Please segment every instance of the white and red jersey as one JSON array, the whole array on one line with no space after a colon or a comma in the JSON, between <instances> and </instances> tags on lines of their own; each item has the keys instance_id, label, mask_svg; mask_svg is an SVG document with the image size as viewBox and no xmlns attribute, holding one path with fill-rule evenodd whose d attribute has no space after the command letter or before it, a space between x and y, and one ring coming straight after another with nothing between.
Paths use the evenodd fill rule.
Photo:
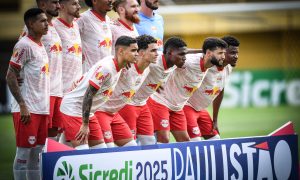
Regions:
<instances>
[{"instance_id":1,"label":"white and red jersey","mask_svg":"<svg viewBox=\"0 0 300 180\"><path fill-rule=\"evenodd\" d=\"M164 86L164 89L158 93L154 93L151 97L153 100L167 107L173 111L180 111L192 95L195 90L199 88L204 77L206 73L206 69L204 67L204 61L202 58L202 54L190 54L186 55L186 59L185 63L182 68L178 68L172 73L167 81Z\"/></svg>"},{"instance_id":2,"label":"white and red jersey","mask_svg":"<svg viewBox=\"0 0 300 180\"><path fill-rule=\"evenodd\" d=\"M129 70L123 69L123 70L119 79L116 86L115 90L114 90L112 95L108 101L99 108L99 111L107 112L112 113L116 113L128 103L130 102L132 97L140 86L147 76L149 72L149 67L147 68L142 72L139 70L137 64L132 64Z\"/></svg>"},{"instance_id":3,"label":"white and red jersey","mask_svg":"<svg viewBox=\"0 0 300 180\"><path fill-rule=\"evenodd\" d=\"M176 69L176 68L175 64L172 68L167 68L167 63L164 57L164 55L160 55L157 60L155 64L153 64L153 63L149 65L149 71L150 71L148 75L145 79L140 87L136 92L129 103L128 104L136 106L141 106L145 105L148 99L162 84L166 82L170 74Z\"/></svg>"},{"instance_id":4,"label":"white and red jersey","mask_svg":"<svg viewBox=\"0 0 300 180\"><path fill-rule=\"evenodd\" d=\"M112 33L112 45L113 43L112 49L112 53L114 56L115 52L115 45L118 38L122 36L129 36L133 38L135 38L139 36L139 35L135 27L136 26L131 27L121 20L119 18L118 20L112 21L110 25Z\"/></svg>"},{"instance_id":5,"label":"white and red jersey","mask_svg":"<svg viewBox=\"0 0 300 180\"><path fill-rule=\"evenodd\" d=\"M204 109L208 107L219 94L223 89L228 79L228 78L232 71L232 65L228 65L223 68L218 68L215 66L207 70L207 73L203 80L203 81L200 87L194 93L190 98L186 104L190 106L197 111L203 110Z\"/></svg>"},{"instance_id":6,"label":"white and red jersey","mask_svg":"<svg viewBox=\"0 0 300 180\"><path fill-rule=\"evenodd\" d=\"M78 23L82 42L83 52L83 73L87 72L90 68L100 60L107 56L111 56L112 44L112 33L110 29L110 20L107 15L104 19L96 12L92 10L88 10L82 13L80 18L76 22Z\"/></svg>"},{"instance_id":7,"label":"white and red jersey","mask_svg":"<svg viewBox=\"0 0 300 180\"><path fill-rule=\"evenodd\" d=\"M90 84L99 91L94 95L91 110L91 114L98 110L100 106L106 102L112 94L121 73L117 63L113 56L108 56L103 59L99 61L86 73L77 81L76 87L64 96L62 101L60 111L67 115L78 117L82 117L82 109L84 96L87 89Z\"/></svg>"},{"instance_id":8,"label":"white and red jersey","mask_svg":"<svg viewBox=\"0 0 300 180\"><path fill-rule=\"evenodd\" d=\"M45 48L48 55L49 63L50 83L50 96L62 97L63 93L62 88L62 47L61 40L57 32L52 23L49 23L48 30L47 34L42 36L42 37L41 41ZM23 31L20 37L21 38L24 36L28 35L28 30L26 26L24 26Z\"/></svg>"},{"instance_id":9,"label":"white and red jersey","mask_svg":"<svg viewBox=\"0 0 300 180\"><path fill-rule=\"evenodd\" d=\"M49 65L47 53L42 43L37 43L32 40L29 36L24 36L26 37L21 38L15 46L10 62L10 65L16 68L21 70L20 75L23 80L23 82L20 88L21 93L29 111L35 114L49 114L50 88ZM13 97L12 100L12 112L20 112L19 105Z\"/></svg>"},{"instance_id":10,"label":"white and red jersey","mask_svg":"<svg viewBox=\"0 0 300 180\"><path fill-rule=\"evenodd\" d=\"M71 90L72 85L74 81L80 77L81 77L82 73L82 48L81 41L78 24L74 21L70 24L69 24L62 19L58 18L53 21L54 26L58 33L61 39L62 43L62 77L63 95L64 95Z\"/></svg>"}]
</instances>

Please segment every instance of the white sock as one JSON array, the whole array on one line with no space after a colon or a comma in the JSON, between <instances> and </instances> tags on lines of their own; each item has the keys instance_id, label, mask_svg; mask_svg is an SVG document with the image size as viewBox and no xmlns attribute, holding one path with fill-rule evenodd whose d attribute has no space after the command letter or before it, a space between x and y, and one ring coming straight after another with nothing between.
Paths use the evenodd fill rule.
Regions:
<instances>
[{"instance_id":1,"label":"white sock","mask_svg":"<svg viewBox=\"0 0 300 180\"><path fill-rule=\"evenodd\" d=\"M37 145L37 146L31 149L28 165L27 179L32 180L40 180L40 163L39 165L40 153L41 153L44 146L42 145Z\"/></svg>"},{"instance_id":2,"label":"white sock","mask_svg":"<svg viewBox=\"0 0 300 180\"><path fill-rule=\"evenodd\" d=\"M201 137L197 137L193 138L190 138L190 141L201 141L202 140Z\"/></svg>"},{"instance_id":3,"label":"white sock","mask_svg":"<svg viewBox=\"0 0 300 180\"><path fill-rule=\"evenodd\" d=\"M26 180L26 173L28 168L28 164L30 155L31 148L25 148L17 147L16 151L16 155L14 161L13 167L14 179L17 180Z\"/></svg>"},{"instance_id":4,"label":"white sock","mask_svg":"<svg viewBox=\"0 0 300 180\"><path fill-rule=\"evenodd\" d=\"M206 140L216 140L221 139L221 138L218 134L214 136Z\"/></svg>"},{"instance_id":5,"label":"white sock","mask_svg":"<svg viewBox=\"0 0 300 180\"><path fill-rule=\"evenodd\" d=\"M124 147L133 146L137 146L137 144L135 140L132 140L130 141L124 145L122 146Z\"/></svg>"},{"instance_id":6,"label":"white sock","mask_svg":"<svg viewBox=\"0 0 300 180\"><path fill-rule=\"evenodd\" d=\"M77 146L74 148L77 150L84 150L89 149L89 148L88 144L85 144Z\"/></svg>"},{"instance_id":7,"label":"white sock","mask_svg":"<svg viewBox=\"0 0 300 180\"><path fill-rule=\"evenodd\" d=\"M114 143L115 142L109 142L111 143L106 143L107 148L109 148L116 147Z\"/></svg>"},{"instance_id":8,"label":"white sock","mask_svg":"<svg viewBox=\"0 0 300 180\"><path fill-rule=\"evenodd\" d=\"M94 146L91 146L90 149L98 149L107 148L107 145L104 143L99 144Z\"/></svg>"},{"instance_id":9,"label":"white sock","mask_svg":"<svg viewBox=\"0 0 300 180\"><path fill-rule=\"evenodd\" d=\"M70 147L72 147L72 146L71 142L67 142L65 138L65 134L66 133L62 132L59 138L59 141L58 142L62 144L66 145Z\"/></svg>"},{"instance_id":10,"label":"white sock","mask_svg":"<svg viewBox=\"0 0 300 180\"><path fill-rule=\"evenodd\" d=\"M156 144L156 140L154 136L148 135L137 135L138 143L138 145L143 145L141 146L146 145L151 145Z\"/></svg>"}]
</instances>

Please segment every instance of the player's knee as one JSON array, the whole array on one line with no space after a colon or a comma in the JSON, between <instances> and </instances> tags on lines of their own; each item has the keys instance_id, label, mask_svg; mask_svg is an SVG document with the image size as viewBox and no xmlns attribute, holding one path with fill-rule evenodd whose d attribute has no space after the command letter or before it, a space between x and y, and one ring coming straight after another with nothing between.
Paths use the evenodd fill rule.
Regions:
<instances>
[{"instance_id":1,"label":"player's knee","mask_svg":"<svg viewBox=\"0 0 300 180\"><path fill-rule=\"evenodd\" d=\"M148 135L137 135L138 141L140 146L141 145L151 145L156 143L156 140L154 136Z\"/></svg>"}]
</instances>

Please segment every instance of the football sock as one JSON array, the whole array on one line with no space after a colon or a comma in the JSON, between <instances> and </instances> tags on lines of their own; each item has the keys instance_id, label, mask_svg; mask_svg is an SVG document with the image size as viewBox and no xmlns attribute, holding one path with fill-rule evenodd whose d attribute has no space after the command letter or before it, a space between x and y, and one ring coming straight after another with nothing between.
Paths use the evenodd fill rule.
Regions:
<instances>
[{"instance_id":1,"label":"football sock","mask_svg":"<svg viewBox=\"0 0 300 180\"><path fill-rule=\"evenodd\" d=\"M30 153L28 165L27 179L32 180L37 180L41 179L40 176L40 163L39 165L40 153L41 153L44 146L42 145L37 145L36 147L32 148Z\"/></svg>"},{"instance_id":2,"label":"football sock","mask_svg":"<svg viewBox=\"0 0 300 180\"><path fill-rule=\"evenodd\" d=\"M104 143L99 144L94 146L91 146L90 149L98 149L107 148L107 145Z\"/></svg>"},{"instance_id":3,"label":"football sock","mask_svg":"<svg viewBox=\"0 0 300 180\"><path fill-rule=\"evenodd\" d=\"M148 135L137 135L138 141L138 145L143 145L141 146L146 145L151 145L156 144L156 140L154 136Z\"/></svg>"},{"instance_id":4,"label":"football sock","mask_svg":"<svg viewBox=\"0 0 300 180\"><path fill-rule=\"evenodd\" d=\"M26 180L26 174L28 166L28 164L31 148L25 148L17 147L16 151L16 155L14 160L13 167L14 179L17 180Z\"/></svg>"}]
</instances>

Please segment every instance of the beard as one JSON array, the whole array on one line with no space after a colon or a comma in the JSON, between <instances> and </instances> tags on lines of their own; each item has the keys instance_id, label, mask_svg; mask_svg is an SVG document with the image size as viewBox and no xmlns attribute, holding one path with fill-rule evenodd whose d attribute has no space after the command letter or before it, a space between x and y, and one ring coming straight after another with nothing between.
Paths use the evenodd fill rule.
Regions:
<instances>
[{"instance_id":1,"label":"beard","mask_svg":"<svg viewBox=\"0 0 300 180\"><path fill-rule=\"evenodd\" d=\"M154 6L153 4L155 3L152 3L147 0L145 2L145 3L147 7L153 10L157 10L158 8L158 6ZM155 2L159 2L157 1L159 0L155 1Z\"/></svg>"},{"instance_id":2,"label":"beard","mask_svg":"<svg viewBox=\"0 0 300 180\"><path fill-rule=\"evenodd\" d=\"M130 15L126 10L125 14L125 18L130 21L136 24L139 24L140 20L138 14L137 13Z\"/></svg>"},{"instance_id":3,"label":"beard","mask_svg":"<svg viewBox=\"0 0 300 180\"><path fill-rule=\"evenodd\" d=\"M80 12L78 11L80 10L76 11L70 14L74 17L77 18L81 17L80 16Z\"/></svg>"},{"instance_id":4,"label":"beard","mask_svg":"<svg viewBox=\"0 0 300 180\"><path fill-rule=\"evenodd\" d=\"M211 62L212 64L217 66L218 67L222 67L223 65L223 60L221 60L219 61L214 55L211 60Z\"/></svg>"},{"instance_id":5,"label":"beard","mask_svg":"<svg viewBox=\"0 0 300 180\"><path fill-rule=\"evenodd\" d=\"M59 11L57 9L56 11L52 10L54 11L46 10L46 13L52 16L53 17L57 17L59 15Z\"/></svg>"}]
</instances>

